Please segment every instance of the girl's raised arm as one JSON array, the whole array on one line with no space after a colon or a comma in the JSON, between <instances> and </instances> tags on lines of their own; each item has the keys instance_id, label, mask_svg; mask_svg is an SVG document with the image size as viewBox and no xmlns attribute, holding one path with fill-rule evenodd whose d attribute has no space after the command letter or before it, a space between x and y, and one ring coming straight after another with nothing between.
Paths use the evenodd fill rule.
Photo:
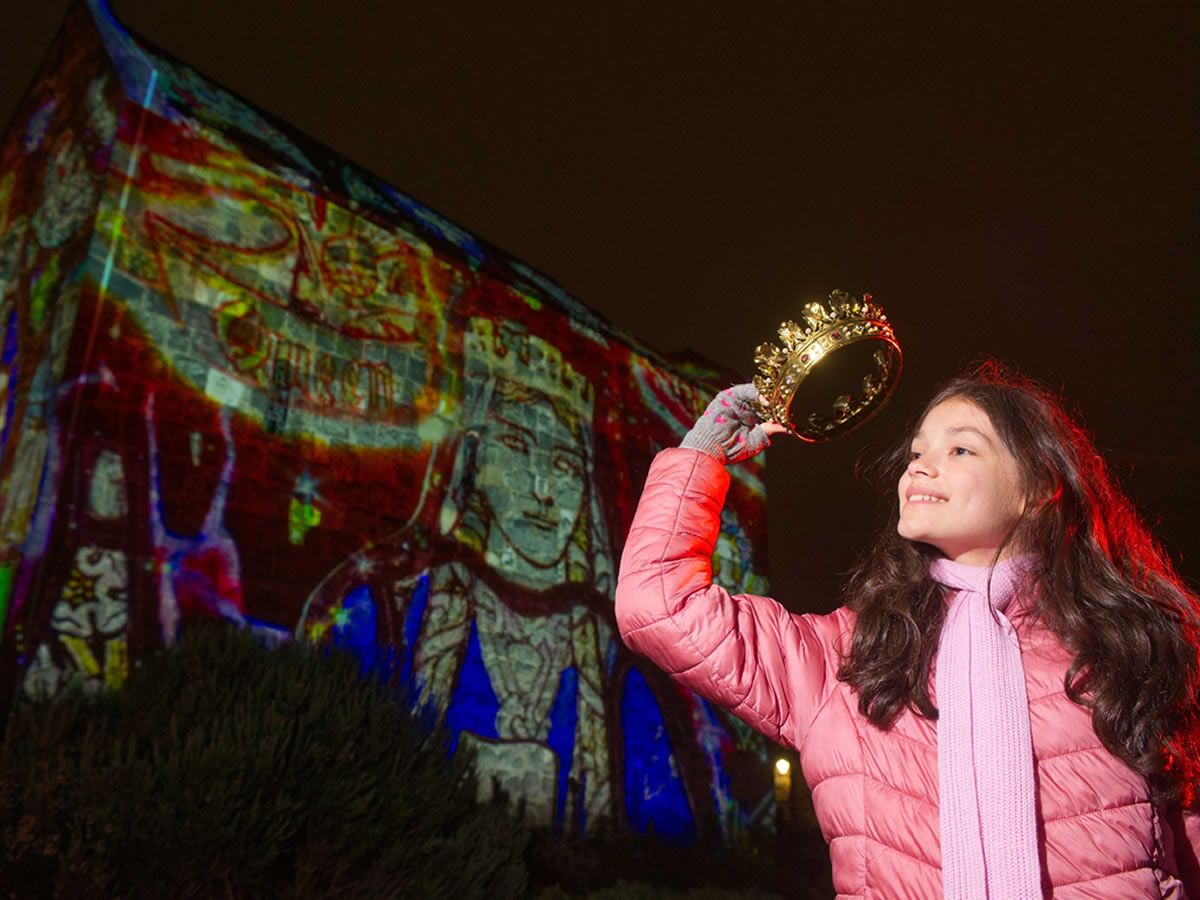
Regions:
<instances>
[{"instance_id":1,"label":"girl's raised arm","mask_svg":"<svg viewBox=\"0 0 1200 900\"><path fill-rule=\"evenodd\" d=\"M622 557L616 596L616 619L628 647L652 660L680 683L734 713L773 740L799 749L814 718L836 684L839 638L853 628L844 609L827 616L793 615L769 597L733 595L713 583L711 561L720 528L720 515L730 478L720 461L696 450L678 448L662 451L652 464Z\"/></svg>"}]
</instances>

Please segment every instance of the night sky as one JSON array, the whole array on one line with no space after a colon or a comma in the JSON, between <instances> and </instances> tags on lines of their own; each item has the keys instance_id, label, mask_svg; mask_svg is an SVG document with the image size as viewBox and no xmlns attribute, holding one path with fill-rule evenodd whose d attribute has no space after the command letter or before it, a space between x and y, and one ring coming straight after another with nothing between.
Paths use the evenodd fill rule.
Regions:
<instances>
[{"instance_id":1,"label":"night sky","mask_svg":"<svg viewBox=\"0 0 1200 900\"><path fill-rule=\"evenodd\" d=\"M818 448L782 437L768 453L772 593L793 609L829 610L837 604L841 575L880 525L876 488L855 475L856 463L892 444L933 384L983 352L1002 357L1061 390L1079 409L1127 490L1187 577L1200 578L1200 430L1196 425L1200 287L1198 256L1200 93L1196 59L1200 7L1189 3L1036 5L796 3L653 5L649 4L412 4L295 0L116 0L113 11L128 28L553 278L598 312L665 353L686 347L749 375L754 348L806 302L837 288L874 294L894 322L907 358L904 380L890 408L860 433ZM21 1L0 11L0 121L7 123L69 6L64 0Z\"/></svg>"}]
</instances>

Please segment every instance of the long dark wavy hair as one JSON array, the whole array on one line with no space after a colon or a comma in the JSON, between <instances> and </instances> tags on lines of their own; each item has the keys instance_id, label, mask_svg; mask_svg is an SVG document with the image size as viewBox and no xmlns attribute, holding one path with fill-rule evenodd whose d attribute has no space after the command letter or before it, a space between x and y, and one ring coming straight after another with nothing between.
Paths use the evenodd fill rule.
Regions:
<instances>
[{"instance_id":1,"label":"long dark wavy hair","mask_svg":"<svg viewBox=\"0 0 1200 900\"><path fill-rule=\"evenodd\" d=\"M1029 616L1049 628L1075 656L1063 683L1069 699L1091 710L1094 729L1105 748L1147 779L1155 801L1195 806L1200 768L1200 598L1184 583L1112 476L1088 433L1070 417L1056 393L990 358L978 363L937 389L912 428L914 434L931 408L952 397L967 400L985 412L1018 465L1027 506L995 558L1009 552L1035 552L1041 561L1034 574L1039 586ZM943 590L928 576L929 563L941 553L935 548L897 535L898 505L893 498L890 523L852 570L847 585L847 603L858 615L850 651L837 676L856 690L861 714L884 730L906 709L933 721L939 715L929 695L929 677L946 611ZM909 459L910 438L881 463L892 490Z\"/></svg>"}]
</instances>

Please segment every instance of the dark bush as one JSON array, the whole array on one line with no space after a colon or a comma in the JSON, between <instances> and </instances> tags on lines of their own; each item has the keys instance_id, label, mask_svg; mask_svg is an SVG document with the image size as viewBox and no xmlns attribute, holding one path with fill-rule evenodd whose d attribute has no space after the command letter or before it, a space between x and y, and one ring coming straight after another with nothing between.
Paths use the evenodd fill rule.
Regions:
<instances>
[{"instance_id":1,"label":"dark bush","mask_svg":"<svg viewBox=\"0 0 1200 900\"><path fill-rule=\"evenodd\" d=\"M478 804L470 758L446 753L446 735L350 656L296 645L263 650L250 636L225 627L196 627L175 647L144 660L121 690L88 697L76 692L14 714L0 749L0 896L383 898L516 897L524 894L526 830L500 803Z\"/></svg>"},{"instance_id":2,"label":"dark bush","mask_svg":"<svg viewBox=\"0 0 1200 900\"><path fill-rule=\"evenodd\" d=\"M818 832L788 834L782 839L773 832L744 834L734 846L725 846L716 837L684 845L604 823L597 823L584 838L540 829L534 830L527 854L530 882L537 900L563 900L568 897L610 900L627 897L637 900L692 900L743 897L761 900L828 898L833 894L825 845Z\"/></svg>"}]
</instances>

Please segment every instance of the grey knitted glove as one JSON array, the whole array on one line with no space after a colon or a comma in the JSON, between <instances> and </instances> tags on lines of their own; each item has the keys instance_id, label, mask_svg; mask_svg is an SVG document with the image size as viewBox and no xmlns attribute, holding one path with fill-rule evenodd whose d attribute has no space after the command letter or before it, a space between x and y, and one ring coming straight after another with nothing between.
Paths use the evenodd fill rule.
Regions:
<instances>
[{"instance_id":1,"label":"grey knitted glove","mask_svg":"<svg viewBox=\"0 0 1200 900\"><path fill-rule=\"evenodd\" d=\"M770 438L750 404L758 395L754 385L747 383L734 386L717 395L682 441L679 447L699 450L727 465L751 458L770 445Z\"/></svg>"}]
</instances>

